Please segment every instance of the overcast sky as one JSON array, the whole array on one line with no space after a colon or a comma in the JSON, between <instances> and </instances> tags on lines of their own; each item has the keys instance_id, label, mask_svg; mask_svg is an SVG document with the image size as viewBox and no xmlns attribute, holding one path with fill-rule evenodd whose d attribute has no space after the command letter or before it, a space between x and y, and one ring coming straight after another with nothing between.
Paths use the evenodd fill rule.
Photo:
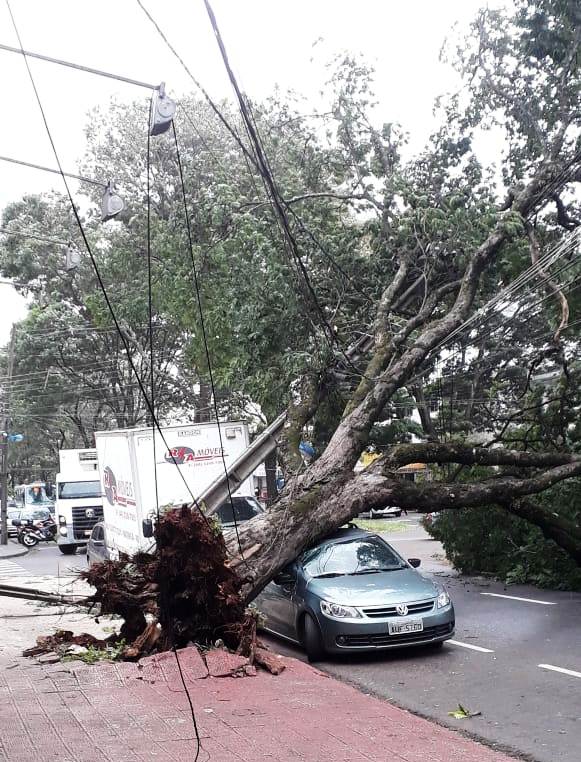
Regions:
<instances>
[{"instance_id":1,"label":"overcast sky","mask_svg":"<svg viewBox=\"0 0 581 762\"><path fill-rule=\"evenodd\" d=\"M291 3L280 0L214 0L213 6L234 67L245 90L255 99L268 95L275 85L296 90L314 103L327 74L322 64L334 54L346 50L363 54L377 69L378 116L384 121L400 121L420 145L429 130L434 97L454 87L456 80L449 68L437 61L442 42L455 22L466 25L486 0L295 0ZM102 0L90 3L77 0L10 0L25 49L156 84L165 80L169 91L178 95L192 90L191 83L134 0ZM31 65L64 168L74 172L83 150L84 128L90 107L106 104L111 97L128 100L149 96L147 90L32 59ZM52 167L56 165L21 57L0 50L0 68L4 91L0 129L0 154ZM230 90L205 11L202 0L143 0L184 60L214 98L230 96ZM0 161L0 208L26 194L63 188L58 177ZM6 342L12 322L23 317L26 304L13 288L0 282L0 344ZM17 46L17 41L4 3L0 3L0 43Z\"/></svg>"}]
</instances>

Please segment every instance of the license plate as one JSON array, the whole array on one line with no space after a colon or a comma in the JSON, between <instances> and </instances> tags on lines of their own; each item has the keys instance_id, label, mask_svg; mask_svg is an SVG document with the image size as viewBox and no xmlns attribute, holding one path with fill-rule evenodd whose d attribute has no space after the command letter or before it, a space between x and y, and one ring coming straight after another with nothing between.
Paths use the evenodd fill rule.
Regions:
<instances>
[{"instance_id":1,"label":"license plate","mask_svg":"<svg viewBox=\"0 0 581 762\"><path fill-rule=\"evenodd\" d=\"M423 631L423 619L410 619L403 621L400 620L388 622L388 634L393 635L405 634Z\"/></svg>"}]
</instances>

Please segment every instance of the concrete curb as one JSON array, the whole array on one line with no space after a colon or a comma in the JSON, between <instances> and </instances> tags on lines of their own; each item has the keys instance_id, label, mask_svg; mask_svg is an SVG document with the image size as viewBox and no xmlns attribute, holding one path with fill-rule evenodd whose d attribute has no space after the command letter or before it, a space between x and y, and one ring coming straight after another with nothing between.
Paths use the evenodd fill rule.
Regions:
<instances>
[{"instance_id":1,"label":"concrete curb","mask_svg":"<svg viewBox=\"0 0 581 762\"><path fill-rule=\"evenodd\" d=\"M9 542L9 544L5 546L0 546L0 560L23 556L28 553L28 549L22 546Z\"/></svg>"}]
</instances>

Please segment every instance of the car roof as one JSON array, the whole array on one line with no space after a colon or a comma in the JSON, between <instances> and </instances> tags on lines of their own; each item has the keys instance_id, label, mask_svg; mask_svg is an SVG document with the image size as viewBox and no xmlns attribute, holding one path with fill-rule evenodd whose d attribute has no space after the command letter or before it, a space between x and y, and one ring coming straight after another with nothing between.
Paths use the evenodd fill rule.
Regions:
<instances>
[{"instance_id":1,"label":"car roof","mask_svg":"<svg viewBox=\"0 0 581 762\"><path fill-rule=\"evenodd\" d=\"M347 540L367 537L373 534L363 529L361 529L353 525L348 525L341 528L316 544L324 544L341 542Z\"/></svg>"}]
</instances>

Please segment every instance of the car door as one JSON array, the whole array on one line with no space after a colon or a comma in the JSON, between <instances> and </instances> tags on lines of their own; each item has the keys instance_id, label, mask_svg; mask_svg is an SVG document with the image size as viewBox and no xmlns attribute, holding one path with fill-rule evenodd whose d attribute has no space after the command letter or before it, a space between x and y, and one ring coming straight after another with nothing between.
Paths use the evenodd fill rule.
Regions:
<instances>
[{"instance_id":1,"label":"car door","mask_svg":"<svg viewBox=\"0 0 581 762\"><path fill-rule=\"evenodd\" d=\"M291 564L284 569L261 593L256 602L259 609L266 619L265 624L266 628L286 637L297 640L296 619L298 607L297 592L298 569L296 564Z\"/></svg>"},{"instance_id":2,"label":"car door","mask_svg":"<svg viewBox=\"0 0 581 762\"><path fill-rule=\"evenodd\" d=\"M95 563L99 563L105 559L106 549L104 538L104 527L100 524L96 524L93 528L87 548L87 557L88 565L90 566Z\"/></svg>"}]
</instances>

